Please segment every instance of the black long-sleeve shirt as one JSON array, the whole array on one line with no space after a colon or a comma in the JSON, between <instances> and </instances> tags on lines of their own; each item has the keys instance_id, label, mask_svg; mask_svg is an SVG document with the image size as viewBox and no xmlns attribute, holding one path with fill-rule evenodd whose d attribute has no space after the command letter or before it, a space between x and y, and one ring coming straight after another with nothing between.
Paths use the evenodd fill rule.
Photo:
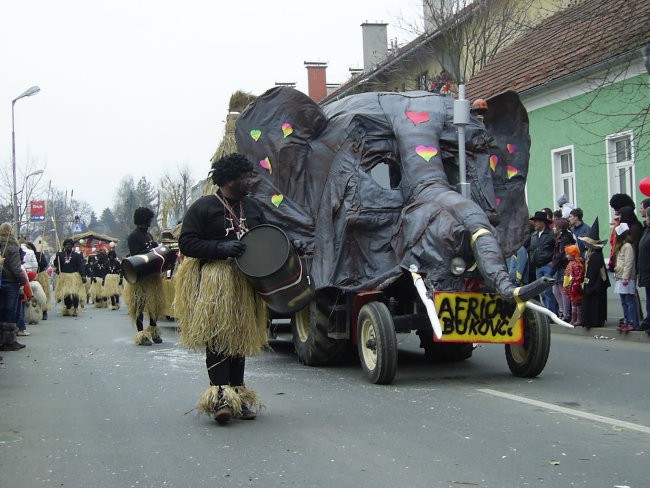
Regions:
<instances>
[{"instance_id":1,"label":"black long-sleeve shirt","mask_svg":"<svg viewBox=\"0 0 650 488\"><path fill-rule=\"evenodd\" d=\"M84 278L86 271L83 256L79 253L72 251L68 254L65 250L57 253L54 263L56 273L73 273L78 272Z\"/></svg>"},{"instance_id":2,"label":"black long-sleeve shirt","mask_svg":"<svg viewBox=\"0 0 650 488\"><path fill-rule=\"evenodd\" d=\"M215 195L208 195L200 198L190 206L183 220L181 234L179 240L180 252L187 256L202 259L218 259L217 246L219 242L237 239L234 229L227 231L231 226L231 215L226 211L224 206ZM249 229L266 222L259 205L252 199L248 197L244 197L241 202L245 219L245 225ZM236 215L239 216L241 203L228 201Z\"/></svg>"},{"instance_id":3,"label":"black long-sleeve shirt","mask_svg":"<svg viewBox=\"0 0 650 488\"><path fill-rule=\"evenodd\" d=\"M132 256L140 254L145 254L156 247L157 247L157 243L154 240L152 235L147 231L149 230L138 227L128 235L127 241L130 255Z\"/></svg>"}]
</instances>

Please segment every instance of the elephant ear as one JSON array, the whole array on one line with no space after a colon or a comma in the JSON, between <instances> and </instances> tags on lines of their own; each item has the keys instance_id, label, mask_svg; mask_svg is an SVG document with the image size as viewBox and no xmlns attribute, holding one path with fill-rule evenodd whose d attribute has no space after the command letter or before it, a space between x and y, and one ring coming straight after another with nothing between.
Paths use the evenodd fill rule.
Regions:
<instances>
[{"instance_id":1,"label":"elephant ear","mask_svg":"<svg viewBox=\"0 0 650 488\"><path fill-rule=\"evenodd\" d=\"M492 139L489 149L490 166L493 172L493 182L500 222L496 227L498 240L506 256L512 255L525 241L529 233L528 219L529 213L525 198L525 186L528 172L530 152L529 122L527 112L516 92L508 91L487 100L489 109L483 121Z\"/></svg>"}]
</instances>

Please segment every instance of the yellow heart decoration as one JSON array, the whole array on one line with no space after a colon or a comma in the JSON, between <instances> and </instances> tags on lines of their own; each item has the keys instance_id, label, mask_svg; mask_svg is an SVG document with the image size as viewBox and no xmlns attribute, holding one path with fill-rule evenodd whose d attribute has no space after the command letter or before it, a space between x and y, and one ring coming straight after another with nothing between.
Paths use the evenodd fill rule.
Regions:
<instances>
[{"instance_id":1,"label":"yellow heart decoration","mask_svg":"<svg viewBox=\"0 0 650 488\"><path fill-rule=\"evenodd\" d=\"M272 203L277 207L279 207L282 202L284 197L283 196L282 194L273 194L271 198Z\"/></svg>"},{"instance_id":2,"label":"yellow heart decoration","mask_svg":"<svg viewBox=\"0 0 650 488\"><path fill-rule=\"evenodd\" d=\"M261 136L262 132L259 130L258 130L255 129L250 131L250 134L253 139L253 140L257 141Z\"/></svg>"}]
</instances>

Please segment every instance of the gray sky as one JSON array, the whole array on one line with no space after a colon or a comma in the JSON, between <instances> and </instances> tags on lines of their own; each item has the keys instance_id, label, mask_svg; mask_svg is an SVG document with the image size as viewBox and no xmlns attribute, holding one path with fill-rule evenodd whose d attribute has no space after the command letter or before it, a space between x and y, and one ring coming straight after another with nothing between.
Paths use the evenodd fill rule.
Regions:
<instances>
[{"instance_id":1,"label":"gray sky","mask_svg":"<svg viewBox=\"0 0 650 488\"><path fill-rule=\"evenodd\" d=\"M259 0L237 1L205 0L114 0L107 2L92 0L1 0L0 7L0 59L0 163L11 171L11 101L32 85L39 85L41 93L18 101L15 106L16 156L19 176L29 170L45 167L42 184L45 191L49 181L60 190L74 191L74 198L87 201L99 215L104 207L112 206L116 187L124 175L130 174L137 180L143 175L154 182L164 173L186 164L196 180L207 175L209 160L221 138L230 94L239 89L259 95L277 82L297 82L297 88L306 92L307 73L303 61L327 61L327 83L342 83L349 78L348 68L363 66L361 22L388 22L388 37L401 43L412 40L416 35L398 26L416 22L421 10L421 0L331 0L325 3L306 0Z\"/></svg>"}]
</instances>

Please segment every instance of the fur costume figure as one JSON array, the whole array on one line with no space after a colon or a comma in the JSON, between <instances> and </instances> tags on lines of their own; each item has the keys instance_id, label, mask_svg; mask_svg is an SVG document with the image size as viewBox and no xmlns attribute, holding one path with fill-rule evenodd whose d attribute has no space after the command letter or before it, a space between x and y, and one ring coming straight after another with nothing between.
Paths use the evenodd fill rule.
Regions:
<instances>
[{"instance_id":1,"label":"fur costume figure","mask_svg":"<svg viewBox=\"0 0 650 488\"><path fill-rule=\"evenodd\" d=\"M45 311L50 309L51 292L50 287L50 276L44 271L37 273L36 280L41 286L45 294L46 300L46 308L42 309Z\"/></svg>"},{"instance_id":2,"label":"fur costume figure","mask_svg":"<svg viewBox=\"0 0 650 488\"><path fill-rule=\"evenodd\" d=\"M33 297L25 303L25 321L29 324L38 324L43 315L43 311L45 311L47 306L47 300L45 292L38 281L35 280L30 282Z\"/></svg>"}]
</instances>

